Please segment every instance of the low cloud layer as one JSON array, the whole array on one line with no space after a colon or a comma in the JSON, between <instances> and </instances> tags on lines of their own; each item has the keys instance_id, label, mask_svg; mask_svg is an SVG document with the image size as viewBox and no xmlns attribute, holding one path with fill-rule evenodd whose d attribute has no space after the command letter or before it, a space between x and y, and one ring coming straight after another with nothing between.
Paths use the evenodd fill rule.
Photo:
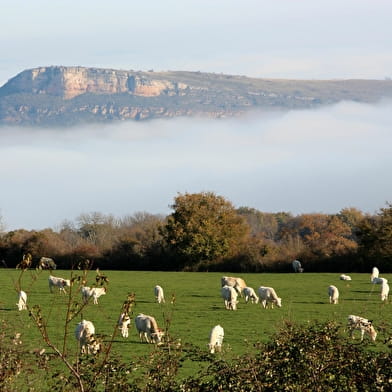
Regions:
<instances>
[{"instance_id":1,"label":"low cloud layer","mask_svg":"<svg viewBox=\"0 0 392 392\"><path fill-rule=\"evenodd\" d=\"M390 146L392 142L391 122L392 102L386 102L376 106L347 102L319 110L293 111L276 114L255 113L238 119L218 120L184 119L126 123L59 130L0 128L0 176L1 180L0 211L7 230L19 228L32 229L55 228L64 220L74 220L79 214L96 211L121 217L139 211L168 214L169 207L177 193L211 191L223 196L237 206L253 207L266 212L286 211L295 214L310 212L335 213L346 207L355 207L372 214L389 202L392 194Z\"/></svg>"}]
</instances>

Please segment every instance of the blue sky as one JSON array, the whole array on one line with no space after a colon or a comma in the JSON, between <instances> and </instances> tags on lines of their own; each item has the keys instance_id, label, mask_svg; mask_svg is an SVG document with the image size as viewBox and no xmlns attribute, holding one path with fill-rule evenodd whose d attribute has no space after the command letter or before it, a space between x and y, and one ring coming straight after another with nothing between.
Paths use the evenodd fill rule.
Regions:
<instances>
[{"instance_id":1,"label":"blue sky","mask_svg":"<svg viewBox=\"0 0 392 392\"><path fill-rule=\"evenodd\" d=\"M254 113L242 119L218 121L180 119L89 128L79 128L63 131L0 128L0 174L1 178L0 213L7 230L18 228L39 229L58 226L64 219L73 220L80 214L95 211L122 216L139 211L166 213L177 192L213 191L227 198L237 206L250 206L267 212L288 211L293 213L316 212L334 213L347 206L373 213L392 199L391 160L388 149L391 144L391 103L385 101L375 105L361 105L348 102L315 111L290 112L267 116ZM270 78L329 79L363 78L382 79L392 76L392 2L388 0L331 0L327 1L293 0L266 1L262 0L134 1L38 1L1 0L0 46L2 51L0 66L0 86L24 69L48 65L73 65L148 70L195 70Z\"/></svg>"},{"instance_id":2,"label":"blue sky","mask_svg":"<svg viewBox=\"0 0 392 392\"><path fill-rule=\"evenodd\" d=\"M392 27L389 19L392 14L392 2L388 0L243 0L199 0L113 1L89 0L78 1L22 0L1 0L2 22L0 26L0 45L2 49L2 58L0 66L0 85L23 69L46 65L75 65L108 67L129 69L182 70L194 70L240 74L259 77L290 78L383 78L392 75Z\"/></svg>"}]
</instances>

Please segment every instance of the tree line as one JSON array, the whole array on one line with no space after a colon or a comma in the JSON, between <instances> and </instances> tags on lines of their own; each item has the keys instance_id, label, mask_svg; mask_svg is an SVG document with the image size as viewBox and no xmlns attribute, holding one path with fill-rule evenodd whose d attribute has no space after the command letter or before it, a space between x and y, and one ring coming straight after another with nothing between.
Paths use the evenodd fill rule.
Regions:
<instances>
[{"instance_id":1,"label":"tree line","mask_svg":"<svg viewBox=\"0 0 392 392\"><path fill-rule=\"evenodd\" d=\"M235 208L228 199L211 192L177 194L171 207L173 212L167 216L140 212L120 218L96 212L82 214L74 221L63 221L58 229L2 231L0 235L0 258L3 266L16 267L27 253L32 256L33 266L42 257L52 257L59 268L72 268L88 258L96 267L108 269L143 270L222 271L245 272L291 272L291 261L299 258L305 271L346 272L367 272L374 264L386 272L392 272L392 204L388 203L375 214L364 213L356 208L345 208L335 214L311 213L296 215L286 212L270 213L247 207Z\"/></svg>"}]
</instances>

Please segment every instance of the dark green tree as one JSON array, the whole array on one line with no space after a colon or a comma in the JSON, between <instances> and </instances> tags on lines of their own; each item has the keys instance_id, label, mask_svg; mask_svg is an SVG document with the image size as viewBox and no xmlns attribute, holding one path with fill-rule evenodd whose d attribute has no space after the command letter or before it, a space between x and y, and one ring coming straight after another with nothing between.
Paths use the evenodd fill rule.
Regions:
<instances>
[{"instance_id":1,"label":"dark green tree","mask_svg":"<svg viewBox=\"0 0 392 392\"><path fill-rule=\"evenodd\" d=\"M359 224L357 233L359 240L360 253L363 258L369 262L389 271L392 270L392 204L388 203L386 208L381 208L376 217L367 217Z\"/></svg>"},{"instance_id":2,"label":"dark green tree","mask_svg":"<svg viewBox=\"0 0 392 392\"><path fill-rule=\"evenodd\" d=\"M227 256L234 256L249 232L249 226L242 217L238 215L233 205L222 196L218 196L211 192L178 194L171 207L174 211L168 218L167 222L162 231L163 238L167 246L175 255L179 256L183 266L188 267L195 266L202 262L216 262Z\"/></svg>"}]
</instances>

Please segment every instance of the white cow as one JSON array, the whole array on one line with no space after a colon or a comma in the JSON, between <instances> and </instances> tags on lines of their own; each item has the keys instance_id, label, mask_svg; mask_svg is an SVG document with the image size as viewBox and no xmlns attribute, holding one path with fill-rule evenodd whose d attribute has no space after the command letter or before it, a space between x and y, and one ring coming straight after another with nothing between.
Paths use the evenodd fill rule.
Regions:
<instances>
[{"instance_id":1,"label":"white cow","mask_svg":"<svg viewBox=\"0 0 392 392\"><path fill-rule=\"evenodd\" d=\"M276 306L281 307L282 306L281 299L282 298L278 297L273 287L268 287L260 286L258 289L258 295L260 299L261 305L265 308L267 308L269 303L270 304L272 309L273 308L275 304Z\"/></svg>"},{"instance_id":2,"label":"white cow","mask_svg":"<svg viewBox=\"0 0 392 392\"><path fill-rule=\"evenodd\" d=\"M86 304L91 296L93 299L93 304L97 305L98 303L98 298L103 295L105 295L107 291L106 287L95 287L91 288L86 286L82 286L81 289L82 298L84 302Z\"/></svg>"},{"instance_id":3,"label":"white cow","mask_svg":"<svg viewBox=\"0 0 392 392\"><path fill-rule=\"evenodd\" d=\"M388 280L385 278L379 277L375 277L372 281L373 284L383 284L388 283Z\"/></svg>"},{"instance_id":4,"label":"white cow","mask_svg":"<svg viewBox=\"0 0 392 392\"><path fill-rule=\"evenodd\" d=\"M237 299L238 297L237 291L231 286L226 285L221 288L221 295L224 300L225 308L228 310L235 310L238 308L236 308L238 301Z\"/></svg>"},{"instance_id":5,"label":"white cow","mask_svg":"<svg viewBox=\"0 0 392 392\"><path fill-rule=\"evenodd\" d=\"M381 286L381 301L383 301L383 302L388 300L389 290L389 284L387 282L383 282Z\"/></svg>"},{"instance_id":6,"label":"white cow","mask_svg":"<svg viewBox=\"0 0 392 392\"><path fill-rule=\"evenodd\" d=\"M92 322L87 320L83 320L78 323L75 329L75 338L77 339L80 346L80 350L82 354L95 354L99 352L101 348L101 344L95 339L95 328Z\"/></svg>"},{"instance_id":7,"label":"white cow","mask_svg":"<svg viewBox=\"0 0 392 392\"><path fill-rule=\"evenodd\" d=\"M157 285L154 288L154 293L156 301L160 304L163 303L165 303L163 288L161 286Z\"/></svg>"},{"instance_id":8,"label":"white cow","mask_svg":"<svg viewBox=\"0 0 392 392\"><path fill-rule=\"evenodd\" d=\"M348 315L348 327L351 337L354 338L353 334L355 330L360 330L361 332L361 341L363 341L363 339L365 332L369 335L372 341L376 341L377 333L374 328L372 324L372 321L359 316L352 315Z\"/></svg>"},{"instance_id":9,"label":"white cow","mask_svg":"<svg viewBox=\"0 0 392 392\"><path fill-rule=\"evenodd\" d=\"M154 317L148 315L140 314L135 318L135 325L137 330L139 334L139 337L142 342L145 341L148 343L154 343L158 344L161 343L162 337L164 333L158 326L156 321Z\"/></svg>"},{"instance_id":10,"label":"white cow","mask_svg":"<svg viewBox=\"0 0 392 392\"><path fill-rule=\"evenodd\" d=\"M347 281L351 281L352 279L350 276L343 274L341 275L340 276L340 280Z\"/></svg>"},{"instance_id":11,"label":"white cow","mask_svg":"<svg viewBox=\"0 0 392 392\"><path fill-rule=\"evenodd\" d=\"M18 303L16 304L18 308L19 311L28 309L27 308L27 296L26 292L25 292L21 290L18 295Z\"/></svg>"},{"instance_id":12,"label":"white cow","mask_svg":"<svg viewBox=\"0 0 392 392\"><path fill-rule=\"evenodd\" d=\"M125 338L129 337L128 336L128 328L129 330L131 320L128 314L126 313L122 313L118 321L118 327L121 331L122 336Z\"/></svg>"},{"instance_id":13,"label":"white cow","mask_svg":"<svg viewBox=\"0 0 392 392\"><path fill-rule=\"evenodd\" d=\"M221 279L221 287L226 286L226 285L229 286L234 287L238 294L242 296L242 292L245 287L247 286L245 282L242 278L236 277L231 277L223 276Z\"/></svg>"},{"instance_id":14,"label":"white cow","mask_svg":"<svg viewBox=\"0 0 392 392\"><path fill-rule=\"evenodd\" d=\"M51 293L53 293L53 287L58 287L60 292L66 294L65 286L66 287L70 287L71 284L69 280L58 277L57 277L50 275L48 279L49 287Z\"/></svg>"},{"instance_id":15,"label":"white cow","mask_svg":"<svg viewBox=\"0 0 392 392\"><path fill-rule=\"evenodd\" d=\"M252 287L248 287L248 286L243 289L243 293L245 298L245 302L248 303L250 299L252 301L250 302L257 304L259 300L259 298Z\"/></svg>"},{"instance_id":16,"label":"white cow","mask_svg":"<svg viewBox=\"0 0 392 392\"><path fill-rule=\"evenodd\" d=\"M292 262L292 266L295 273L302 273L303 271L302 265L301 264L299 260L295 260Z\"/></svg>"},{"instance_id":17,"label":"white cow","mask_svg":"<svg viewBox=\"0 0 392 392\"><path fill-rule=\"evenodd\" d=\"M219 325L217 325L212 328L209 338L209 343L208 345L210 353L220 352L221 350L224 337L224 329Z\"/></svg>"},{"instance_id":18,"label":"white cow","mask_svg":"<svg viewBox=\"0 0 392 392\"><path fill-rule=\"evenodd\" d=\"M373 267L371 277L370 279L373 284L373 282L374 278L378 278L379 276L379 271L377 267Z\"/></svg>"},{"instance_id":19,"label":"white cow","mask_svg":"<svg viewBox=\"0 0 392 392\"><path fill-rule=\"evenodd\" d=\"M37 268L41 270L42 269L56 269L56 265L53 259L48 257L41 257L38 263L38 264Z\"/></svg>"},{"instance_id":20,"label":"white cow","mask_svg":"<svg viewBox=\"0 0 392 392\"><path fill-rule=\"evenodd\" d=\"M338 304L339 292L337 287L333 285L331 285L328 287L328 291L329 299L330 304Z\"/></svg>"}]
</instances>

